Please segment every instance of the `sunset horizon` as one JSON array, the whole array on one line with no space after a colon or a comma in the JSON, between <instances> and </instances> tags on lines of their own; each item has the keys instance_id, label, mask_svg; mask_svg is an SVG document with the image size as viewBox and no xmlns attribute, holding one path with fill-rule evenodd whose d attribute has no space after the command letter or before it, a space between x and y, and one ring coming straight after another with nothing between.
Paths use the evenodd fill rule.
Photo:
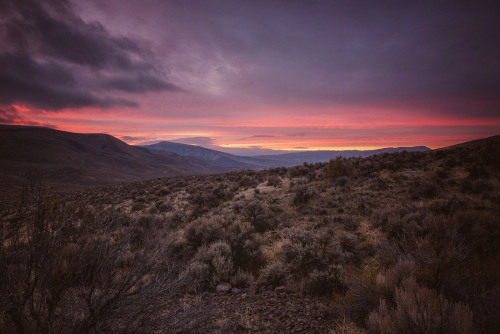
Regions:
<instances>
[{"instance_id":1,"label":"sunset horizon","mask_svg":"<svg viewBox=\"0 0 500 334\"><path fill-rule=\"evenodd\" d=\"M238 154L263 154L276 151L361 150L389 147L424 146L434 149L500 134L500 123L498 22L492 2L483 1L467 4L424 2L409 4L387 1L376 4L370 2L316 1L312 3L271 1L126 1L56 1L41 3L33 0L2 3L2 50L0 54L0 124L33 125L80 133L107 133L133 145L163 141L181 142Z\"/></svg>"}]
</instances>

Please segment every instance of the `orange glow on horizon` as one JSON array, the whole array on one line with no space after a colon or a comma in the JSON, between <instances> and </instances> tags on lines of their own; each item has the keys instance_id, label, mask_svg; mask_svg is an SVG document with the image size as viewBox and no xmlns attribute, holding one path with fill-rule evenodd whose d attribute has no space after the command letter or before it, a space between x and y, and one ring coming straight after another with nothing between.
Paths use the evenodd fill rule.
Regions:
<instances>
[{"instance_id":1,"label":"orange glow on horizon","mask_svg":"<svg viewBox=\"0 0 500 334\"><path fill-rule=\"evenodd\" d=\"M205 137L210 139L210 148L233 149L264 149L291 151L337 150L362 150L395 147L427 146L433 149L452 145L500 133L500 118L454 118L441 115L432 116L418 113L410 114L388 109L352 107L339 111L337 107L308 108L307 115L299 114L299 109L292 109L287 115L287 109L262 109L229 117L225 114L208 116L202 115L183 118L183 114L164 115L158 114L146 114L118 109L100 110L87 109L77 110L70 109L53 112L42 110L34 110L21 104L14 104L10 106L17 114L13 124L46 126L65 131L83 133L107 133L123 140L130 144L138 144L166 140L170 141L182 138Z\"/></svg>"}]
</instances>

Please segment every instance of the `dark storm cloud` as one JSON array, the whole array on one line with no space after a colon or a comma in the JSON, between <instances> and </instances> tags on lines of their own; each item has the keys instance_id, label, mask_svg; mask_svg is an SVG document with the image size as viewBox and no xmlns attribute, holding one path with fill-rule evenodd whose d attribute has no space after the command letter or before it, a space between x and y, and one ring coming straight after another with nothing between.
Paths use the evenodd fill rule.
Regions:
<instances>
[{"instance_id":1,"label":"dark storm cloud","mask_svg":"<svg viewBox=\"0 0 500 334\"><path fill-rule=\"evenodd\" d=\"M25 103L47 110L58 110L69 107L76 108L92 106L107 107L114 105L119 105L132 107L137 105L134 102L122 99L104 98L100 98L81 88L70 70L66 67L54 62L50 62L42 64L34 60L27 55L16 53L6 53L0 55L0 104Z\"/></svg>"},{"instance_id":2,"label":"dark storm cloud","mask_svg":"<svg viewBox=\"0 0 500 334\"><path fill-rule=\"evenodd\" d=\"M370 106L387 107L404 111L413 108L440 115L494 117L500 111L500 26L498 1L421 1L241 0L106 0L15 0L0 0L1 84L0 103L25 102L41 108L58 109L69 107L138 105L131 101L148 92L188 92L168 101L158 94L151 99L153 105L184 117L228 115L228 110L250 110L256 106L284 111L318 106L349 107ZM20 57L35 70L29 77L12 55Z\"/></svg>"},{"instance_id":3,"label":"dark storm cloud","mask_svg":"<svg viewBox=\"0 0 500 334\"><path fill-rule=\"evenodd\" d=\"M134 93L138 92L157 91L163 90L170 91L181 91L181 89L177 86L159 79L149 75L141 74L133 78L129 77L112 78L105 81L104 87L111 89Z\"/></svg>"},{"instance_id":4,"label":"dark storm cloud","mask_svg":"<svg viewBox=\"0 0 500 334\"><path fill-rule=\"evenodd\" d=\"M500 22L499 17L500 5L498 1L359 1L218 1L156 1L150 0L145 7L142 2L133 2L126 7L125 11L155 15L147 7L155 8L158 16L154 30L170 32L164 43L164 50L179 67L190 68L193 73L183 72L196 78L215 69L220 74L229 68L223 81L233 93L244 94L268 103L295 105L327 104L336 103L345 105L364 103L384 105L418 105L431 108L438 101L442 112L465 116L477 113L481 116L495 116L499 111L500 69ZM115 10L120 2L101 6L110 11ZM484 100L490 101L489 107L480 106ZM232 69L243 63L236 75ZM473 104L468 108L461 108L465 104Z\"/></svg>"},{"instance_id":5,"label":"dark storm cloud","mask_svg":"<svg viewBox=\"0 0 500 334\"><path fill-rule=\"evenodd\" d=\"M106 86L111 90L142 92L164 90L177 91L176 86L162 79L146 48L128 38L112 36L99 22L85 23L73 10L69 2L64 0L54 0L43 2L31 0L0 1L2 33L0 39L3 49L0 54L0 103L22 103L49 110L58 110L63 108L100 107L120 106L137 107L138 103L122 98L109 96L109 92L95 89L103 86L97 83L105 76L110 84Z\"/></svg>"}]
</instances>

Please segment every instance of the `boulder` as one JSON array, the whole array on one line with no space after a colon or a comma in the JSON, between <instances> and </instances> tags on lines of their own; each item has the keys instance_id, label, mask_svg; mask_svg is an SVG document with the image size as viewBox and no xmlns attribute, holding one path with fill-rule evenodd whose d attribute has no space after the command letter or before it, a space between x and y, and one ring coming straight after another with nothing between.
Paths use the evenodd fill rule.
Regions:
<instances>
[{"instance_id":1,"label":"boulder","mask_svg":"<svg viewBox=\"0 0 500 334\"><path fill-rule=\"evenodd\" d=\"M225 282L218 284L216 288L216 292L219 293L226 293L230 291L232 287L230 283L226 283Z\"/></svg>"}]
</instances>

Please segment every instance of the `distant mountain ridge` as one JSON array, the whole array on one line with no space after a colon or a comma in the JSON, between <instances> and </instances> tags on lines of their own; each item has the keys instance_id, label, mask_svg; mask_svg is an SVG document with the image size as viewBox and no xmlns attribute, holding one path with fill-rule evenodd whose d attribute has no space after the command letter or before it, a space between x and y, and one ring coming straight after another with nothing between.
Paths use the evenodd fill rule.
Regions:
<instances>
[{"instance_id":1,"label":"distant mountain ridge","mask_svg":"<svg viewBox=\"0 0 500 334\"><path fill-rule=\"evenodd\" d=\"M235 155L211 149L205 148L200 146L184 144L167 141L162 141L154 144L142 146L146 148L165 151L178 154L182 156L196 157L197 158L213 162L222 166L242 168L243 169L256 169L265 168L269 163L268 159L242 156Z\"/></svg>"},{"instance_id":2,"label":"distant mountain ridge","mask_svg":"<svg viewBox=\"0 0 500 334\"><path fill-rule=\"evenodd\" d=\"M430 148L423 146L410 147L384 148L380 149L363 151L359 150L335 151L313 151L286 153L271 155L245 156L239 156L198 146L165 141L143 147L175 153L183 156L196 158L216 163L222 166L252 169L259 169L284 166L289 167L302 164L305 162L310 163L325 162L338 156L351 157L365 157L376 154L406 151L429 151Z\"/></svg>"}]
</instances>

